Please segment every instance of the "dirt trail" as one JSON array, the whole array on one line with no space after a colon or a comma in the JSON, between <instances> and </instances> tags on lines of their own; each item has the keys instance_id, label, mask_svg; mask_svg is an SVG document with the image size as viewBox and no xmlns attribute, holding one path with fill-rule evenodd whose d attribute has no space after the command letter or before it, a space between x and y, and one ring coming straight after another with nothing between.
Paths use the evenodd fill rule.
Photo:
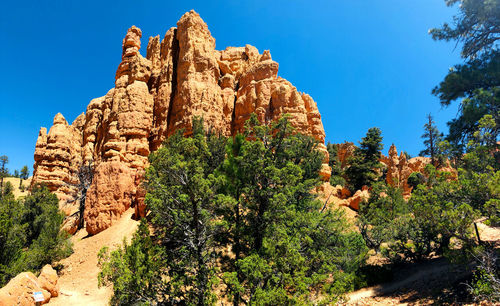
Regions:
<instances>
[{"instance_id":1,"label":"dirt trail","mask_svg":"<svg viewBox=\"0 0 500 306\"><path fill-rule=\"evenodd\" d=\"M453 283L467 275L467 271L463 267L451 265L445 258L436 258L425 263L416 264L409 268L400 271L393 282L363 289L353 292L347 295L348 300L346 304L351 305L396 305L417 304L421 305L432 304L436 301L432 299L441 294L444 287ZM482 241L491 243L498 246L500 242L500 227L491 227L479 222L477 224L480 235Z\"/></svg>"},{"instance_id":2,"label":"dirt trail","mask_svg":"<svg viewBox=\"0 0 500 306\"><path fill-rule=\"evenodd\" d=\"M414 271L405 274L410 276L389 283L372 287L362 289L348 294L348 304L353 305L368 305L375 304L375 301L370 298L384 296L405 288L417 288L422 286L426 282L440 278L441 276L449 273L452 267L444 260L438 260L428 264L424 267L415 267ZM401 304L393 297L387 296L387 297L378 301L384 304Z\"/></svg>"},{"instance_id":3,"label":"dirt trail","mask_svg":"<svg viewBox=\"0 0 500 306\"><path fill-rule=\"evenodd\" d=\"M59 282L60 290L60 296L50 300L50 305L107 305L112 293L112 289L108 287L98 288L97 276L100 270L97 266L97 255L99 251L103 246L107 246L113 249L120 245L125 236L129 242L136 229L139 222L132 219L133 209L129 209L112 227L94 236L87 237L87 232L83 229L76 233L72 238L74 245L74 253L69 257L59 262L65 266L60 274Z\"/></svg>"}]
</instances>

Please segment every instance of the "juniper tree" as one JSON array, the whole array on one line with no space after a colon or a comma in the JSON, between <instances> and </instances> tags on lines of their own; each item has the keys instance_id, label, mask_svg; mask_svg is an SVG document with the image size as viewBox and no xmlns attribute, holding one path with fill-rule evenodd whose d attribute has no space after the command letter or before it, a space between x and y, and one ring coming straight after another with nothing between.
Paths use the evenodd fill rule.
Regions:
<instances>
[{"instance_id":1,"label":"juniper tree","mask_svg":"<svg viewBox=\"0 0 500 306\"><path fill-rule=\"evenodd\" d=\"M150 209L153 244L144 243L144 235L135 236L131 244L107 257L103 257L103 277L113 283L115 293L114 304L131 302L130 297L153 296L163 304L213 304L219 290L233 300L233 304L283 304L306 303L317 293L326 303L335 301L340 295L354 287L358 269L365 259L366 248L361 236L352 231L340 211L326 208L311 191L319 184L319 172L323 157L316 149L317 143L313 138L295 133L285 117L269 125L261 125L253 114L245 127L247 132L229 139L204 131L200 121L193 122L193 133L188 138L179 132L168 138L161 148L150 155L150 164L146 176L146 202ZM153 291L145 294L149 280L156 281ZM215 287L216 280L223 280L224 286ZM150 261L154 258L156 266Z\"/></svg>"},{"instance_id":2,"label":"juniper tree","mask_svg":"<svg viewBox=\"0 0 500 306\"><path fill-rule=\"evenodd\" d=\"M253 115L246 126L245 133L229 141L226 161L220 170L224 183L219 203L228 234L227 243L236 254L234 259L228 258L229 264L223 279L234 304L284 304L303 303L309 300L312 292L321 292L326 301L333 301L342 293L352 288L354 274L364 260L365 246L360 236L354 232L341 230L349 227L338 210L325 210L324 204L317 201L311 191L319 182L319 172L322 162L322 156L316 149L316 141L309 137L295 133L286 116L270 125L261 125Z\"/></svg>"},{"instance_id":3,"label":"juniper tree","mask_svg":"<svg viewBox=\"0 0 500 306\"><path fill-rule=\"evenodd\" d=\"M216 224L215 201L217 182L213 172L222 162L224 158L224 140L216 134L207 134L204 130L202 120L194 120L192 137L183 137L183 131L179 131L168 139L160 149L150 155L150 166L147 170L147 187L148 193L145 200L151 212L151 220L154 231L162 248L163 261L165 265L164 275L169 279L163 295L168 303L184 303L200 305L210 304L214 297L211 283L214 276L215 255L214 240L217 229Z\"/></svg>"}]
</instances>

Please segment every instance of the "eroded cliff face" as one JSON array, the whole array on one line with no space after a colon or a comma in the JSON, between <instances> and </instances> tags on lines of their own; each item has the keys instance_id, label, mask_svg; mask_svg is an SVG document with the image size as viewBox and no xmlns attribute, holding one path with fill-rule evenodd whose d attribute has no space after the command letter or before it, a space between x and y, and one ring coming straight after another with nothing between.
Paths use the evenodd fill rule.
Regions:
<instances>
[{"instance_id":1,"label":"eroded cliff face","mask_svg":"<svg viewBox=\"0 0 500 306\"><path fill-rule=\"evenodd\" d=\"M33 184L44 183L59 197L61 207L68 216L78 214L79 177L78 172L82 165L92 165L94 173L87 197L84 217L87 231L91 234L95 234L107 228L130 206L135 206L137 217L145 214L144 199L145 192L140 185L148 164L147 155L157 149L167 137L179 129L184 129L186 135L190 135L193 116L202 116L206 125L216 129L228 137L242 131L245 121L255 112L262 123L278 119L284 113L290 114L292 124L299 132L313 136L320 143L319 148L326 155L321 173L325 180L329 180L328 154L324 144L325 134L317 105L309 95L300 92L288 81L278 77L278 63L274 62L269 51L259 52L254 46L229 47L222 51L215 50L215 41L205 23L196 12L192 11L183 15L176 27L169 29L161 40L159 36L149 38L146 59L140 53L142 31L134 26L129 29L123 41L122 61L116 71L115 86L105 96L91 100L85 113L79 116L70 126L59 113L54 119L54 124L47 135L45 127L41 129L36 145ZM68 218L65 229L71 232L77 227L78 218Z\"/></svg>"}]
</instances>

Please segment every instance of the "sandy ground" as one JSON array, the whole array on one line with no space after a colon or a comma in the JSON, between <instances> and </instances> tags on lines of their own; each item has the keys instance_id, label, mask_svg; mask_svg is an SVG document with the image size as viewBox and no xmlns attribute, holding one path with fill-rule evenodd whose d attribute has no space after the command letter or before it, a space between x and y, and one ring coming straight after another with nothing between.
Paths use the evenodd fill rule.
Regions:
<instances>
[{"instance_id":1,"label":"sandy ground","mask_svg":"<svg viewBox=\"0 0 500 306\"><path fill-rule=\"evenodd\" d=\"M107 246L113 249L120 245L125 236L129 242L133 234L136 230L139 222L132 219L133 209L129 209L112 227L94 236L87 236L87 232L83 229L78 232L72 237L74 252L71 256L59 262L65 267L61 271L58 283L60 287L60 296L50 300L49 305L107 305L112 294L112 288L108 287L98 288L98 284L97 277L100 270L97 264L97 254L103 246Z\"/></svg>"},{"instance_id":2,"label":"sandy ground","mask_svg":"<svg viewBox=\"0 0 500 306\"><path fill-rule=\"evenodd\" d=\"M4 183L5 185L8 181L9 182L14 186L13 193L15 197L15 198L19 198L20 196L24 196L28 195L28 193L27 186L28 188L31 182L31 177L26 180L23 180L22 185L27 188L25 190L23 193L19 188L20 184L20 178L10 177L6 177L8 178L4 178Z\"/></svg>"}]
</instances>

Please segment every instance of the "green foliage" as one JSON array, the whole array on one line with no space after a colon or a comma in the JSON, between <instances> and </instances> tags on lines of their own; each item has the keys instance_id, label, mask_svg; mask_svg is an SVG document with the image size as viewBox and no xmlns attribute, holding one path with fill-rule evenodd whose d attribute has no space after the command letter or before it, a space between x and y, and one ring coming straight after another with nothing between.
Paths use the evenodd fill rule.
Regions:
<instances>
[{"instance_id":1,"label":"green foliage","mask_svg":"<svg viewBox=\"0 0 500 306\"><path fill-rule=\"evenodd\" d=\"M227 242L235 252L235 258L226 260L231 270L226 272L223 279L228 288L228 293L236 303L265 304L282 304L305 303L314 292L328 301L334 300L344 292L353 288L355 271L365 259L366 249L360 235L348 230L343 217L338 211L321 210L321 205L310 192L318 183L322 157L315 149L316 144L313 139L294 133L285 117L270 126L261 126L254 116L248 123L245 136L251 140L238 136L228 144L228 156L220 171L225 183L223 187L225 195L221 200L225 222ZM338 276L331 279L332 274Z\"/></svg>"},{"instance_id":2,"label":"green foliage","mask_svg":"<svg viewBox=\"0 0 500 306\"><path fill-rule=\"evenodd\" d=\"M425 176L419 172L414 172L412 173L411 173L407 180L408 185L412 187L413 189L417 188L417 186L421 184L425 184L426 180Z\"/></svg>"},{"instance_id":3,"label":"green foliage","mask_svg":"<svg viewBox=\"0 0 500 306\"><path fill-rule=\"evenodd\" d=\"M407 204L403 198L401 190L391 186L387 186L385 183L381 182L374 185L369 200L361 203L358 213L357 225L368 247L372 248L378 251L382 243L394 240L395 234L399 231L402 224L407 221L405 216L408 212L408 208Z\"/></svg>"},{"instance_id":4,"label":"green foliage","mask_svg":"<svg viewBox=\"0 0 500 306\"><path fill-rule=\"evenodd\" d=\"M15 176L20 178L20 182L19 187L22 191L24 191L24 187L22 183L22 181L28 179L29 175L29 171L28 166L24 165L20 172L20 174L17 170L15 171L19 173L17 174L19 175Z\"/></svg>"},{"instance_id":5,"label":"green foliage","mask_svg":"<svg viewBox=\"0 0 500 306\"><path fill-rule=\"evenodd\" d=\"M379 128L370 128L365 136L360 143L360 147L355 149L353 156L349 158L348 163L349 165L345 172L349 188L353 191L359 190L364 186L370 186L377 181L378 177L379 177L378 170L381 166L379 159L383 148L381 132Z\"/></svg>"},{"instance_id":6,"label":"green foliage","mask_svg":"<svg viewBox=\"0 0 500 306\"><path fill-rule=\"evenodd\" d=\"M312 298L319 303L335 302L345 292L356 287L358 269L365 262L367 249L361 236L351 229L340 211L325 209L311 192L319 183L319 172L322 162L322 154L316 150L316 141L310 137L295 133L285 117L270 125L261 125L253 115L246 125L246 134L227 139L203 130L202 121L194 121L193 136L185 138L180 132L169 138L159 150L151 154L146 185L148 192L146 200L151 212L149 216L154 235L152 243L134 238L130 247L126 245L109 256L105 249L100 255L102 268L101 281L113 283L115 293L113 303L147 302L154 298L166 304L214 304L216 296L215 292L223 293L236 304L280 305L310 303ZM146 267L144 276L136 272L142 264ZM135 257L146 260L139 264ZM139 290L148 287L146 294ZM148 255L132 255L140 252ZM146 287L154 282L156 286Z\"/></svg>"},{"instance_id":7,"label":"green foliage","mask_svg":"<svg viewBox=\"0 0 500 306\"><path fill-rule=\"evenodd\" d=\"M195 304L210 304L213 300L213 295L211 291L211 283L214 275L215 253L214 237L217 233L215 209L216 205L215 199L218 180L213 174L214 170L222 163L224 156L224 139L217 135L205 133L202 120L194 120L192 137L183 137L182 130L169 138L162 148L150 155L150 166L147 171L147 185L148 193L145 200L151 212L152 225L158 240L165 247L162 251L166 265L165 275L170 280L166 285L165 291L172 303L179 299Z\"/></svg>"},{"instance_id":8,"label":"green foliage","mask_svg":"<svg viewBox=\"0 0 500 306\"><path fill-rule=\"evenodd\" d=\"M404 261L417 261L434 255L445 254L451 254L449 250L459 250L461 254L466 255L478 244L473 228L473 223L481 214L489 216L492 223L498 216L498 182L500 174L492 170L481 173L459 169L458 180L449 180L449 173L438 171L431 164L425 168L426 181L420 181L416 173L413 184L415 188L408 202L404 201L399 190L386 186L382 183L374 184L369 201L361 204L357 224L368 246L376 250L381 249L385 255L395 262Z\"/></svg>"},{"instance_id":9,"label":"green foliage","mask_svg":"<svg viewBox=\"0 0 500 306\"><path fill-rule=\"evenodd\" d=\"M158 271L162 271L162 263L161 261L159 247L153 243L150 234L146 220L142 219L138 229L134 235L130 245L124 239L123 246L110 253L108 247L103 247L98 254L98 263L101 268L98 278L99 286L113 284L113 296L110 302L112 305L135 304L133 305L142 304L149 305L158 300L157 292L161 291L163 282Z\"/></svg>"},{"instance_id":10,"label":"green foliage","mask_svg":"<svg viewBox=\"0 0 500 306\"><path fill-rule=\"evenodd\" d=\"M344 176L345 175L338 157L338 146L335 144L328 143L327 146L327 150L329 154L329 165L332 171L331 174L330 180L330 184L333 186L339 185L343 187L346 183Z\"/></svg>"},{"instance_id":11,"label":"green foliage","mask_svg":"<svg viewBox=\"0 0 500 306\"><path fill-rule=\"evenodd\" d=\"M500 0L444 0L448 6L452 6L458 3L460 13L454 17L454 28L446 23L440 28L431 29L429 32L435 40L455 41L462 44L462 56L465 58L476 58L479 54L489 52L497 48L497 40L500 39Z\"/></svg>"},{"instance_id":12,"label":"green foliage","mask_svg":"<svg viewBox=\"0 0 500 306\"><path fill-rule=\"evenodd\" d=\"M2 196L5 196L13 192L14 188L11 182L6 182L3 187L2 194Z\"/></svg>"},{"instance_id":13,"label":"green foliage","mask_svg":"<svg viewBox=\"0 0 500 306\"><path fill-rule=\"evenodd\" d=\"M68 256L71 252L71 246L66 233L59 231L64 217L58 208L58 198L45 187L35 186L30 195L21 200L15 200L12 193L6 193L0 200L0 283L3 284L18 273L28 270L35 271L39 269L44 265Z\"/></svg>"},{"instance_id":14,"label":"green foliage","mask_svg":"<svg viewBox=\"0 0 500 306\"><path fill-rule=\"evenodd\" d=\"M459 108L459 116L448 123L449 129L449 134L446 138L455 145L460 144L462 147L466 145L468 141L472 139L479 126L479 120L486 115L491 115L498 127L500 124L500 118L499 114L500 108L500 89L498 86L491 89L476 89L472 91L470 95L463 99ZM500 69L500 62L497 68ZM498 136L498 129L495 134ZM499 78L499 85L500 83L500 76Z\"/></svg>"},{"instance_id":15,"label":"green foliage","mask_svg":"<svg viewBox=\"0 0 500 306\"><path fill-rule=\"evenodd\" d=\"M29 169L27 165L23 166L20 172L19 178L20 176L20 178L25 180L28 179L30 172L29 174Z\"/></svg>"},{"instance_id":16,"label":"green foliage","mask_svg":"<svg viewBox=\"0 0 500 306\"><path fill-rule=\"evenodd\" d=\"M500 0L445 0L449 6L459 3L459 14L454 17L454 28L445 23L442 28L429 31L435 39L448 41L452 40L462 44L462 56L468 60L463 64L457 65L449 71L444 80L431 92L438 97L442 105L447 106L457 99L464 98L459 108L458 117L448 122L449 128L449 134L447 138L456 151L462 151L478 127L478 121L486 114L492 115L496 124L500 126L500 51L498 47L498 40L500 36ZM456 152L455 157L459 157L460 153Z\"/></svg>"},{"instance_id":17,"label":"green foliage","mask_svg":"<svg viewBox=\"0 0 500 306\"><path fill-rule=\"evenodd\" d=\"M437 128L431 114L428 114L427 119L428 117L428 122L424 126L424 133L421 137L424 141L425 149L420 152L420 155L425 156L430 156L432 164L437 167L444 162L444 157L441 153L439 149L439 144L442 140L442 135Z\"/></svg>"},{"instance_id":18,"label":"green foliage","mask_svg":"<svg viewBox=\"0 0 500 306\"><path fill-rule=\"evenodd\" d=\"M6 169L6 165L8 162L8 157L4 155L0 156L0 197L2 197L4 193L3 191L4 179L6 177L9 175L9 172L7 168Z\"/></svg>"},{"instance_id":19,"label":"green foliage","mask_svg":"<svg viewBox=\"0 0 500 306\"><path fill-rule=\"evenodd\" d=\"M22 203L15 200L12 193L7 193L2 197L0 199L0 286L4 285L11 277L15 276L19 269L20 268L14 266L16 259L21 257L22 249L25 245L25 231L26 225L21 223L22 215Z\"/></svg>"},{"instance_id":20,"label":"green foliage","mask_svg":"<svg viewBox=\"0 0 500 306\"><path fill-rule=\"evenodd\" d=\"M485 248L480 248L475 256L477 265L473 275L473 279L468 286L468 291L473 297L475 301L479 303L483 301L496 302L500 302L500 268L499 270L500 263L498 257L498 252L495 248L487 247Z\"/></svg>"}]
</instances>

